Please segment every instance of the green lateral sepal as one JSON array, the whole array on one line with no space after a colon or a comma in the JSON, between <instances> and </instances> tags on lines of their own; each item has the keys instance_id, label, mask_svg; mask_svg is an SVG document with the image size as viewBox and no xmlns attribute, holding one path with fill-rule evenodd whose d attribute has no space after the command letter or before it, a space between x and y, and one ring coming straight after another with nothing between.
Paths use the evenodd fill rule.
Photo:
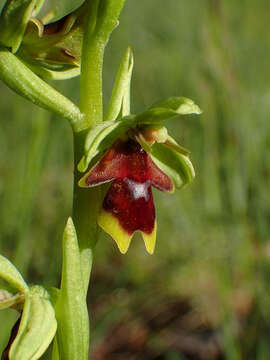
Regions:
<instances>
[{"instance_id":1,"label":"green lateral sepal","mask_svg":"<svg viewBox=\"0 0 270 360\"><path fill-rule=\"evenodd\" d=\"M179 189L193 180L195 176L195 172L192 164L188 156L184 155L180 152L174 150L163 144L156 143L151 147L151 151L150 155L155 164L163 171L167 174L174 183L175 187Z\"/></svg>"},{"instance_id":2,"label":"green lateral sepal","mask_svg":"<svg viewBox=\"0 0 270 360\"><path fill-rule=\"evenodd\" d=\"M92 128L89 132L86 139L85 146L85 154L78 165L78 170L82 172L86 171L90 163L95 156L111 147L114 142L118 139L125 135L126 132L131 128L137 126L132 116L123 118L121 121L109 122L109 121L101 123Z\"/></svg>"},{"instance_id":3,"label":"green lateral sepal","mask_svg":"<svg viewBox=\"0 0 270 360\"><path fill-rule=\"evenodd\" d=\"M17 51L22 41L28 22L30 19L35 8L37 0L7 0L0 17L0 43L5 47L9 48L14 53Z\"/></svg>"},{"instance_id":4,"label":"green lateral sepal","mask_svg":"<svg viewBox=\"0 0 270 360\"><path fill-rule=\"evenodd\" d=\"M40 286L32 286L29 291L25 296L25 301L21 318L17 334L9 349L9 358L13 360L37 360L42 356L50 344L54 337L56 332L57 326L54 309L50 301L50 298L48 292Z\"/></svg>"}]
</instances>

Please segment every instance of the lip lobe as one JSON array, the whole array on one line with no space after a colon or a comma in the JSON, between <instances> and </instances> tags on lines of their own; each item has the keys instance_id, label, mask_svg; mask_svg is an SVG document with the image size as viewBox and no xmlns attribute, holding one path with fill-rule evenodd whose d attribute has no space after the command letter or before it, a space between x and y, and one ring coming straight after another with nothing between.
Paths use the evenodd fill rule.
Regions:
<instances>
[{"instance_id":1,"label":"lip lobe","mask_svg":"<svg viewBox=\"0 0 270 360\"><path fill-rule=\"evenodd\" d=\"M154 163L151 158L137 142L129 138L127 141L117 141L106 153L103 157L90 171L86 177L85 182L88 187L95 186L112 181L103 202L103 209L117 219L124 231L131 235L136 231L141 231L147 234L151 234L155 226L155 211L151 185L160 190L170 192L173 188L173 184L169 177L158 168Z\"/></svg>"}]
</instances>

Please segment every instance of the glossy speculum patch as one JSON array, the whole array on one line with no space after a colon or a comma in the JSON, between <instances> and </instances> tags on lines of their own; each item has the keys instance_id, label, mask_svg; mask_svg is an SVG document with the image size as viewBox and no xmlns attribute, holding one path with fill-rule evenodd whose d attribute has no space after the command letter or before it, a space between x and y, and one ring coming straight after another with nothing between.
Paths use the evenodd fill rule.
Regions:
<instances>
[{"instance_id":1,"label":"glossy speculum patch","mask_svg":"<svg viewBox=\"0 0 270 360\"><path fill-rule=\"evenodd\" d=\"M154 228L155 222L155 212L151 187L152 185L162 191L170 192L173 188L173 184L169 177L156 166L150 157L136 141L129 139L126 141L117 141L94 168L90 172L84 181L87 186L93 186L108 182L113 181L107 193L103 202L103 209L116 218L121 226L127 233L132 234L136 231L139 230L147 234L151 234Z\"/></svg>"},{"instance_id":2,"label":"glossy speculum patch","mask_svg":"<svg viewBox=\"0 0 270 360\"><path fill-rule=\"evenodd\" d=\"M151 187L149 181L142 183L132 183L130 179L125 178L124 180L115 180L112 184L104 200L103 205L104 210L110 213L117 218L122 228L131 235L137 230L140 230L148 234L151 234L154 228L155 220L155 212Z\"/></svg>"}]
</instances>

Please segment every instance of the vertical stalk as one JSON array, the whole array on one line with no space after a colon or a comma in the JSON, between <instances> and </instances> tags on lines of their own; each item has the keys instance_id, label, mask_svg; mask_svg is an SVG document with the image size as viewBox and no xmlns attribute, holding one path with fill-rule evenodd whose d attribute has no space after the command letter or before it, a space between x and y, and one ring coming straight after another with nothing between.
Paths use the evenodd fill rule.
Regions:
<instances>
[{"instance_id":1,"label":"vertical stalk","mask_svg":"<svg viewBox=\"0 0 270 360\"><path fill-rule=\"evenodd\" d=\"M105 46L106 44L96 34L96 27L98 20L98 15L100 3L100 0L89 1L88 8L88 18L84 30L84 34L81 64L81 80L80 84L81 102L81 111L84 115L85 127L90 128L98 122L102 121L103 114L102 93L102 79L103 59Z\"/></svg>"},{"instance_id":2,"label":"vertical stalk","mask_svg":"<svg viewBox=\"0 0 270 360\"><path fill-rule=\"evenodd\" d=\"M74 179L73 219L77 233L81 254L82 268L85 287L85 291L87 292L93 258L93 254L97 238L97 218L98 212L101 202L101 192L99 188L87 189L78 188L77 183L81 175L77 171L76 166L83 154L86 131L97 123L102 121L103 117L102 80L102 75L104 51L111 33L118 24L118 18L124 4L125 0L91 0L88 5L88 14L84 30L84 35L82 52L81 75L81 104L80 109L84 116L82 120L83 125L77 127L86 129L74 134L74 158L75 162Z\"/></svg>"},{"instance_id":3,"label":"vertical stalk","mask_svg":"<svg viewBox=\"0 0 270 360\"><path fill-rule=\"evenodd\" d=\"M77 165L83 153L84 139L84 133L74 133L74 161L75 165L74 170L74 179L73 202L73 219L77 234L79 244L81 260L81 265L84 287L86 297L92 265L95 246L97 241L98 233L97 217L101 201L101 192L99 186L92 189L87 189L78 187L78 182L82 175L76 168L76 163Z\"/></svg>"},{"instance_id":4,"label":"vertical stalk","mask_svg":"<svg viewBox=\"0 0 270 360\"><path fill-rule=\"evenodd\" d=\"M84 36L82 53L81 74L81 112L85 115L84 119L86 127L90 127L103 120L102 93L102 75L104 51L111 33L118 24L118 17L126 0L94 0L89 1L88 10L88 18L86 22Z\"/></svg>"},{"instance_id":5,"label":"vertical stalk","mask_svg":"<svg viewBox=\"0 0 270 360\"><path fill-rule=\"evenodd\" d=\"M91 189L78 188L78 181L82 175L77 171L77 165L84 152L84 144L87 131L98 122L102 121L103 116L102 91L102 74L104 50L111 33L118 23L118 18L125 0L89 0L88 5L88 13L85 25L82 53L81 74L81 104L80 109L83 115L73 128L74 132L74 178L73 201L73 210L72 215L78 239L84 294L86 300L87 293L93 260L93 257L98 235L97 217L101 203L101 191L98 187ZM85 343L88 343L89 337L88 317L86 322L85 313L87 317L87 304L85 300L84 306L86 307L80 313L82 319L77 319L77 323L81 323L83 325L76 331L69 332L69 326L72 322L72 318L65 326L65 322L61 322L61 333L58 333L59 339L62 344L68 341L76 344L75 332L77 338L86 334ZM79 357L76 354L76 346L70 348L68 356L70 359ZM59 358L64 359L63 352L59 346ZM72 296L76 297L79 294L69 294L72 304ZM57 350L55 347L54 358L57 359ZM80 316L78 312L73 316Z\"/></svg>"}]
</instances>

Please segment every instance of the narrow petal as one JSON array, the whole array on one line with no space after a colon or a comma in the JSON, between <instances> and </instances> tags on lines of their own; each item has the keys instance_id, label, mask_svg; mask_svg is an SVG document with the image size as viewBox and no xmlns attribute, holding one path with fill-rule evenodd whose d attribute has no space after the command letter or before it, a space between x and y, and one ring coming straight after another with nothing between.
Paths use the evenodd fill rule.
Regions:
<instances>
[{"instance_id":1,"label":"narrow petal","mask_svg":"<svg viewBox=\"0 0 270 360\"><path fill-rule=\"evenodd\" d=\"M132 51L130 47L128 47L122 60L114 83L114 86L111 97L104 119L104 121L115 121L119 117L123 117L130 114L130 86L131 80L134 61L133 59L133 55Z\"/></svg>"}]
</instances>

